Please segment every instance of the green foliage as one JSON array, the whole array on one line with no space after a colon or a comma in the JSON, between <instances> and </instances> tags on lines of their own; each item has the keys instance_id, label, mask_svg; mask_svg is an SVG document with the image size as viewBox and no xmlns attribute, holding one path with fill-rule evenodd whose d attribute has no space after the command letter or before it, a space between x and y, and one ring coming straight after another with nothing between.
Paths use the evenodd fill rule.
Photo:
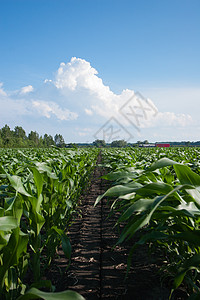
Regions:
<instances>
[{"instance_id":1,"label":"green foliage","mask_svg":"<svg viewBox=\"0 0 200 300\"><path fill-rule=\"evenodd\" d=\"M106 144L104 140L100 140L98 139L94 141L93 144L94 146L99 148L104 147L106 147Z\"/></svg>"},{"instance_id":2,"label":"green foliage","mask_svg":"<svg viewBox=\"0 0 200 300\"><path fill-rule=\"evenodd\" d=\"M41 291L35 288L31 288L25 295L19 297L17 300L23 300L36 299L37 296L37 299L50 300L83 300L86 298L84 298L79 294L73 291L68 290L68 291L53 293L49 293Z\"/></svg>"},{"instance_id":3,"label":"green foliage","mask_svg":"<svg viewBox=\"0 0 200 300\"><path fill-rule=\"evenodd\" d=\"M111 200L111 209L121 213L116 225L124 224L117 244L123 243L126 240L134 241L132 238L136 232L140 232L140 237L137 242L134 242L128 258L128 269L130 268L132 258L134 251L138 245L148 244L152 249L160 249L162 253L167 253L164 259L168 261L163 266L163 273L173 279L172 292L179 287L182 282L186 285L188 293L193 299L197 294L200 298L200 290L198 286L200 279L200 230L199 226L200 222L200 162L199 158L200 148L177 149L148 149L104 150L104 156L105 166L111 171L103 178L113 181L113 186L102 195L98 196L95 205L104 197L107 197L109 203Z\"/></svg>"},{"instance_id":4,"label":"green foliage","mask_svg":"<svg viewBox=\"0 0 200 300\"><path fill-rule=\"evenodd\" d=\"M119 147L119 148L123 147L127 147L127 142L124 140L115 140L117 141L113 141L110 145L112 147Z\"/></svg>"},{"instance_id":5,"label":"green foliage","mask_svg":"<svg viewBox=\"0 0 200 300\"><path fill-rule=\"evenodd\" d=\"M38 148L45 147L50 147L56 145L59 147L64 147L65 145L64 139L61 134L56 134L54 138L50 135L44 133L44 137L40 136L39 135L36 131L31 131L27 136L25 131L22 127L18 126L15 127L12 131L9 126L7 124L2 128L0 130L0 148L30 148L34 147Z\"/></svg>"},{"instance_id":6,"label":"green foliage","mask_svg":"<svg viewBox=\"0 0 200 300\"><path fill-rule=\"evenodd\" d=\"M23 294L22 299L32 299L36 296L46 299L83 299L73 292L64 292L60 294L52 294L44 293L34 289L24 294L28 287L23 282L27 270L31 271L33 275L33 284L37 285L42 283L41 278L47 268L49 268L59 247L62 247L64 253L70 265L71 253L71 246L68 234L68 229L79 204L78 200L80 195L88 181L89 176L96 163L97 156L100 150L96 149L77 149L71 150L55 148L48 149L28 149L24 150L4 149L0 150L1 157L0 164L0 286L0 299L14 299ZM29 250L27 253L27 246Z\"/></svg>"},{"instance_id":7,"label":"green foliage","mask_svg":"<svg viewBox=\"0 0 200 300\"><path fill-rule=\"evenodd\" d=\"M65 146L65 142L63 136L60 134L56 134L54 138L56 146L59 147L64 147Z\"/></svg>"}]
</instances>

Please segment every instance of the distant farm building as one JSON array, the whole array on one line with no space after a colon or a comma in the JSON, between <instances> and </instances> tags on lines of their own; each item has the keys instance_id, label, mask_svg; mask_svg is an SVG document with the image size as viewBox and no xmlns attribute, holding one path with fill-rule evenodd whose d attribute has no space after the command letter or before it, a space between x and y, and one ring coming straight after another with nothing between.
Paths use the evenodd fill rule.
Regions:
<instances>
[{"instance_id":1,"label":"distant farm building","mask_svg":"<svg viewBox=\"0 0 200 300\"><path fill-rule=\"evenodd\" d=\"M140 142L139 147L170 147L170 143L141 143Z\"/></svg>"},{"instance_id":2,"label":"distant farm building","mask_svg":"<svg viewBox=\"0 0 200 300\"><path fill-rule=\"evenodd\" d=\"M156 143L155 146L158 147L170 147L170 144L168 143Z\"/></svg>"},{"instance_id":3,"label":"distant farm building","mask_svg":"<svg viewBox=\"0 0 200 300\"><path fill-rule=\"evenodd\" d=\"M147 144L141 143L143 144L139 144L139 147L155 147L155 144L153 143L145 143Z\"/></svg>"}]
</instances>

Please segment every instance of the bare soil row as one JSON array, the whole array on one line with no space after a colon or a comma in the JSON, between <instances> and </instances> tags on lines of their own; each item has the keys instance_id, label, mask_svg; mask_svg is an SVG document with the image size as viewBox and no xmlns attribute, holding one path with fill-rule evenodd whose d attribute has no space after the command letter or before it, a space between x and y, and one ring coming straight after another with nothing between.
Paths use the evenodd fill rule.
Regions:
<instances>
[{"instance_id":1,"label":"bare soil row","mask_svg":"<svg viewBox=\"0 0 200 300\"><path fill-rule=\"evenodd\" d=\"M159 271L159 257L156 255L149 255L147 246L143 247L137 249L133 257L133 263L127 280L125 281L125 277L127 265L127 258L130 247L130 242L113 248L119 237L119 232L114 227L117 216L107 217L110 211L105 198L99 206L93 207L97 196L103 193L108 187L108 183L100 178L106 172L99 164L101 161L101 156L99 156L96 167L93 173L89 187L81 199L80 211L70 229L69 234L72 246L72 256L70 268L66 270L68 264L61 250L58 258L55 262L55 270L51 269L51 279L55 284L58 291L68 289L70 289L78 292L88 300L105 299L116 299L127 300L131 299L142 300L164 300L169 298L169 289L161 283ZM176 299L186 299L180 295L177 295Z\"/></svg>"}]
</instances>

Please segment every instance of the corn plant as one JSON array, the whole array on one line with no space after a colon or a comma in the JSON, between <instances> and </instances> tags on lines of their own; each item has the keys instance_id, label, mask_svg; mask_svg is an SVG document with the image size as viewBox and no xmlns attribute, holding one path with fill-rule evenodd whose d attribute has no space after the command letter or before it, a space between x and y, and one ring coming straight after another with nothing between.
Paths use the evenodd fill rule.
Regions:
<instances>
[{"instance_id":1,"label":"corn plant","mask_svg":"<svg viewBox=\"0 0 200 300\"><path fill-rule=\"evenodd\" d=\"M65 149L55 149L46 150L40 149L13 150L11 149L2 150L2 155L0 167L0 286L1 299L16 299L21 295L21 299L35 299L35 297L45 299L52 299L53 295L44 293L35 289L28 290L29 285L25 283L27 270L33 274L32 279L32 286L42 286L51 288L51 282L41 282L41 276L50 265L59 246L61 245L64 253L70 264L71 247L67 232L79 204L79 197L87 182L91 171L94 167L99 150L94 149L86 150L84 149L69 151ZM75 299L83 299L75 293L67 291L56 295L55 299Z\"/></svg>"},{"instance_id":2,"label":"corn plant","mask_svg":"<svg viewBox=\"0 0 200 300\"><path fill-rule=\"evenodd\" d=\"M200 176L189 168L188 165L193 166L193 162L184 157L184 153L177 157L177 149L172 151L168 150L165 154L175 153L176 161L165 157L160 151L157 153L160 159L151 164L144 162L145 151L141 152L141 156L134 160L134 154L138 155L138 149L135 154L132 150L127 151L124 156L120 155L119 160L119 166L115 164L118 155L113 152L115 169L103 177L114 182L114 186L109 189L102 195L97 198L96 205L104 196L113 199L111 206L112 210L117 210L122 213L116 224L125 224L117 244L123 243L126 239L131 241L136 232L141 232L141 238L133 244L132 248L129 254L128 265L129 270L132 257L137 246L146 243L153 244L154 249L159 247L168 259L167 266L165 266L165 274L173 278L172 293L184 281L188 290L188 294L192 297L200 296L199 284L200 276L200 231L199 227L200 215ZM113 162L107 163L108 155L106 161L107 166L112 170ZM131 151L133 159L127 160L127 157ZM196 148L193 153L190 157L196 152ZM149 160L149 153L147 157Z\"/></svg>"}]
</instances>

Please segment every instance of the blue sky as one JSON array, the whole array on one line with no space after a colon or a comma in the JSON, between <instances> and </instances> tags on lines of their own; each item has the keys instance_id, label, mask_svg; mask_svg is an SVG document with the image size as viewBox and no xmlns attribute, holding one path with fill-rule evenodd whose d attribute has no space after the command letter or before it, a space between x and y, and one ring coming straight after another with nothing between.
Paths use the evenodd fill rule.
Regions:
<instances>
[{"instance_id":1,"label":"blue sky","mask_svg":"<svg viewBox=\"0 0 200 300\"><path fill-rule=\"evenodd\" d=\"M141 1L85 0L0 0L0 80L1 84L0 91L0 128L6 123L12 128L18 125L22 126L27 131L36 130L41 134L47 133L53 135L58 132L62 134L67 142L78 142L93 141L96 132L112 117L120 121L120 125L131 133L131 141L147 139L151 141L182 140L200 140L199 132L200 126L199 114L200 86L200 0ZM135 118L138 129L120 113L121 107L133 96L133 92L139 92L145 97L144 104L147 108L149 102L145 102L149 97L157 110L157 114L142 115L142 111L135 107L135 112L140 119ZM131 104L136 107L139 100L135 98ZM71 85L69 80L76 81L76 86ZM128 138L121 133L120 138Z\"/></svg>"}]
</instances>

